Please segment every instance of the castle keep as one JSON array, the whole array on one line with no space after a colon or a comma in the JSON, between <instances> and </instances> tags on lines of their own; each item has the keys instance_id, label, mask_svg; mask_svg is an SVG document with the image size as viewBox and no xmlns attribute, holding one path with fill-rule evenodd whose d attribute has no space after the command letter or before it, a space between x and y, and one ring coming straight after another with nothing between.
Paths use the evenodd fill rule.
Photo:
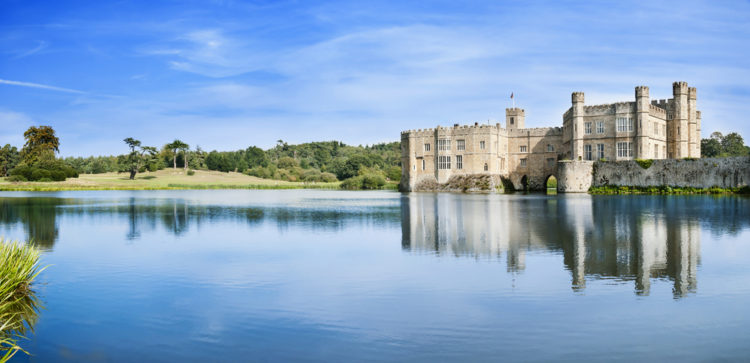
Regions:
<instances>
[{"instance_id":1,"label":"castle keep","mask_svg":"<svg viewBox=\"0 0 750 363\"><path fill-rule=\"evenodd\" d=\"M586 160L675 159L700 157L700 132L701 114L696 108L696 89L689 87L686 82L674 82L672 99L650 100L648 86L635 87L635 100L602 105L586 106L583 92L572 92L571 106L563 115L562 127L525 128L525 110L518 108L506 108L505 128L499 123L492 125L478 124L403 131L401 135L402 165L401 191L412 191L430 189L424 186L448 183L451 177L479 174L484 174L509 180L516 189L544 189L547 178L557 175L558 160Z\"/></svg>"}]
</instances>

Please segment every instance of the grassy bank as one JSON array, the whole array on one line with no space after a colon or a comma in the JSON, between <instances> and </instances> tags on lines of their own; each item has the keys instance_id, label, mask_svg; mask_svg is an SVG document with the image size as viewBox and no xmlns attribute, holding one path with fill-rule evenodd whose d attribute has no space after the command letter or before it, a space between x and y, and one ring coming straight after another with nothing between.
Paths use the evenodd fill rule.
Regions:
<instances>
[{"instance_id":1,"label":"grassy bank","mask_svg":"<svg viewBox=\"0 0 750 363\"><path fill-rule=\"evenodd\" d=\"M39 302L31 288L32 283L42 270L39 265L40 251L34 247L16 242L10 242L0 239L0 363L8 360L19 351L22 351L16 341L32 328L37 318L37 312L39 308Z\"/></svg>"},{"instance_id":2,"label":"grassy bank","mask_svg":"<svg viewBox=\"0 0 750 363\"><path fill-rule=\"evenodd\" d=\"M135 180L129 180L126 173L85 174L59 182L9 182L4 179L0 180L0 191L56 191L79 190L156 190L179 189L318 189L337 189L340 183L314 183L292 182L264 179L239 173L231 172L227 173L215 171L195 171L195 175L188 175L182 170L166 169L154 172L139 173Z\"/></svg>"},{"instance_id":3,"label":"grassy bank","mask_svg":"<svg viewBox=\"0 0 750 363\"><path fill-rule=\"evenodd\" d=\"M603 186L601 187L591 187L588 192L595 195L636 194L650 194L673 195L711 194L750 194L750 187L747 186L739 188L721 188L717 187L705 188L681 187L673 186L645 187L631 186Z\"/></svg>"}]
</instances>

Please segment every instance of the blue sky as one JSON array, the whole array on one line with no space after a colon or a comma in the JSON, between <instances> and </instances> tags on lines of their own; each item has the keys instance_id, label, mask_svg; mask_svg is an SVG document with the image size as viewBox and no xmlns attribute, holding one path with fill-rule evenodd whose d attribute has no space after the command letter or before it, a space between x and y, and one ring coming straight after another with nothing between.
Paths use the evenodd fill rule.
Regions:
<instances>
[{"instance_id":1,"label":"blue sky","mask_svg":"<svg viewBox=\"0 0 750 363\"><path fill-rule=\"evenodd\" d=\"M649 85L652 98L670 98L672 81L685 81L698 88L698 107L703 113L703 138L713 131L739 131L746 139L750 137L750 1L605 2L449 1L347 1L335 2L295 1L142 1L0 1L0 144L23 145L22 132L30 125L52 125L59 133L63 157L125 153L124 137L133 137L158 147L176 138L203 149L233 150L253 145L268 149L280 139L292 143L337 139L355 145L399 140L400 130L503 119L511 91L515 93L517 106L527 109L527 127L559 126L573 91L585 91L587 105L632 100L635 85Z\"/></svg>"}]
</instances>

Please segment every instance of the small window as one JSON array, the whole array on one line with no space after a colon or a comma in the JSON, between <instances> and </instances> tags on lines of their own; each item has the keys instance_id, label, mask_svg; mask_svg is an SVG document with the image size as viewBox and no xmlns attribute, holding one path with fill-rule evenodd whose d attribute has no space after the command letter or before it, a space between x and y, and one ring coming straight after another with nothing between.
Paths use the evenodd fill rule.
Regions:
<instances>
[{"instance_id":1,"label":"small window","mask_svg":"<svg viewBox=\"0 0 750 363\"><path fill-rule=\"evenodd\" d=\"M554 166L555 160L554 158L547 158L546 161L547 161L547 165L550 167Z\"/></svg>"},{"instance_id":2,"label":"small window","mask_svg":"<svg viewBox=\"0 0 750 363\"><path fill-rule=\"evenodd\" d=\"M485 149L485 141L480 141L480 149Z\"/></svg>"},{"instance_id":3,"label":"small window","mask_svg":"<svg viewBox=\"0 0 750 363\"><path fill-rule=\"evenodd\" d=\"M520 148L520 152L525 153L527 152L527 146L525 145L521 145Z\"/></svg>"},{"instance_id":4,"label":"small window","mask_svg":"<svg viewBox=\"0 0 750 363\"><path fill-rule=\"evenodd\" d=\"M457 155L456 158L456 169L462 169L463 165L462 160L462 155Z\"/></svg>"},{"instance_id":5,"label":"small window","mask_svg":"<svg viewBox=\"0 0 750 363\"><path fill-rule=\"evenodd\" d=\"M426 162L423 158L422 160L422 170L425 170L426 168Z\"/></svg>"},{"instance_id":6,"label":"small window","mask_svg":"<svg viewBox=\"0 0 750 363\"><path fill-rule=\"evenodd\" d=\"M603 159L604 157L604 144L597 144L597 158L599 159Z\"/></svg>"},{"instance_id":7,"label":"small window","mask_svg":"<svg viewBox=\"0 0 750 363\"><path fill-rule=\"evenodd\" d=\"M592 133L592 123L590 122L586 122L585 125L585 134L587 134L587 135Z\"/></svg>"},{"instance_id":8,"label":"small window","mask_svg":"<svg viewBox=\"0 0 750 363\"><path fill-rule=\"evenodd\" d=\"M425 143L424 146L424 151L429 152L431 148L431 144L427 143Z\"/></svg>"},{"instance_id":9,"label":"small window","mask_svg":"<svg viewBox=\"0 0 750 363\"><path fill-rule=\"evenodd\" d=\"M658 152L658 145L654 145L654 158L658 158L659 153Z\"/></svg>"},{"instance_id":10,"label":"small window","mask_svg":"<svg viewBox=\"0 0 750 363\"><path fill-rule=\"evenodd\" d=\"M510 124L513 125L514 123L514 117L510 117Z\"/></svg>"},{"instance_id":11,"label":"small window","mask_svg":"<svg viewBox=\"0 0 750 363\"><path fill-rule=\"evenodd\" d=\"M659 130L658 123L655 122L654 125L654 134L657 135L659 134Z\"/></svg>"},{"instance_id":12,"label":"small window","mask_svg":"<svg viewBox=\"0 0 750 363\"><path fill-rule=\"evenodd\" d=\"M592 145L584 145L584 152L585 160L591 160L593 159L592 150Z\"/></svg>"},{"instance_id":13,"label":"small window","mask_svg":"<svg viewBox=\"0 0 750 363\"><path fill-rule=\"evenodd\" d=\"M488 171L488 165L486 162L484 165L484 171Z\"/></svg>"},{"instance_id":14,"label":"small window","mask_svg":"<svg viewBox=\"0 0 750 363\"><path fill-rule=\"evenodd\" d=\"M446 169L450 169L450 156L439 156L438 159L438 169L442 169L442 170Z\"/></svg>"},{"instance_id":15,"label":"small window","mask_svg":"<svg viewBox=\"0 0 750 363\"><path fill-rule=\"evenodd\" d=\"M598 123L597 121L597 133L599 134L603 134L605 129L604 128L604 123L603 121L599 121Z\"/></svg>"},{"instance_id":16,"label":"small window","mask_svg":"<svg viewBox=\"0 0 750 363\"><path fill-rule=\"evenodd\" d=\"M554 150L555 150L553 145L552 144L548 144L547 147L547 152L554 152Z\"/></svg>"},{"instance_id":17,"label":"small window","mask_svg":"<svg viewBox=\"0 0 750 363\"><path fill-rule=\"evenodd\" d=\"M631 117L619 117L616 119L617 127L617 131L620 132L628 132L633 131L633 122Z\"/></svg>"},{"instance_id":18,"label":"small window","mask_svg":"<svg viewBox=\"0 0 750 363\"><path fill-rule=\"evenodd\" d=\"M450 150L450 140L448 139L439 139L438 142L438 150L442 151L446 150Z\"/></svg>"},{"instance_id":19,"label":"small window","mask_svg":"<svg viewBox=\"0 0 750 363\"><path fill-rule=\"evenodd\" d=\"M617 145L617 156L620 157L632 157L633 152L632 147L632 142L618 142Z\"/></svg>"},{"instance_id":20,"label":"small window","mask_svg":"<svg viewBox=\"0 0 750 363\"><path fill-rule=\"evenodd\" d=\"M527 159L525 158L521 158L520 161L520 166L522 167L526 167L527 165Z\"/></svg>"},{"instance_id":21,"label":"small window","mask_svg":"<svg viewBox=\"0 0 750 363\"><path fill-rule=\"evenodd\" d=\"M465 150L465 140L457 140L456 143L456 149L459 150Z\"/></svg>"}]
</instances>

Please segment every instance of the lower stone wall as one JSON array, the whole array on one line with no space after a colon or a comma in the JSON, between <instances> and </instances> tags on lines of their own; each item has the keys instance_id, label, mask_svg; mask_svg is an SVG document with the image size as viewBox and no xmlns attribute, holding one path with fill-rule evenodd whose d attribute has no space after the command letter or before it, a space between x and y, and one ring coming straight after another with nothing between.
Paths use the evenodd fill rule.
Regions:
<instances>
[{"instance_id":1,"label":"lower stone wall","mask_svg":"<svg viewBox=\"0 0 750 363\"><path fill-rule=\"evenodd\" d=\"M649 168L644 168L635 161L595 162L592 186L605 186L609 185L647 187L666 186L672 186L702 188L718 187L725 188L733 188L745 186L750 182L750 157L734 157L730 158L675 159L654 160Z\"/></svg>"},{"instance_id":2,"label":"lower stone wall","mask_svg":"<svg viewBox=\"0 0 750 363\"><path fill-rule=\"evenodd\" d=\"M472 174L468 175L454 175L445 183L438 183L435 178L426 177L419 180L412 191L423 191L458 192L481 192L488 193L501 192L504 190L503 186L507 185L508 181L503 179L500 175L484 174Z\"/></svg>"},{"instance_id":3,"label":"lower stone wall","mask_svg":"<svg viewBox=\"0 0 750 363\"><path fill-rule=\"evenodd\" d=\"M634 160L622 161L562 161L558 163L559 176L558 181L558 191L563 192L586 192L592 186L596 187L607 186L625 186L648 187L671 186L701 188L719 187L724 188L737 188L750 184L750 157L735 157L731 158L671 159L653 160L646 169Z\"/></svg>"},{"instance_id":4,"label":"lower stone wall","mask_svg":"<svg viewBox=\"0 0 750 363\"><path fill-rule=\"evenodd\" d=\"M558 161L558 192L577 193L586 193L591 186L593 178L594 162L592 161Z\"/></svg>"}]
</instances>

